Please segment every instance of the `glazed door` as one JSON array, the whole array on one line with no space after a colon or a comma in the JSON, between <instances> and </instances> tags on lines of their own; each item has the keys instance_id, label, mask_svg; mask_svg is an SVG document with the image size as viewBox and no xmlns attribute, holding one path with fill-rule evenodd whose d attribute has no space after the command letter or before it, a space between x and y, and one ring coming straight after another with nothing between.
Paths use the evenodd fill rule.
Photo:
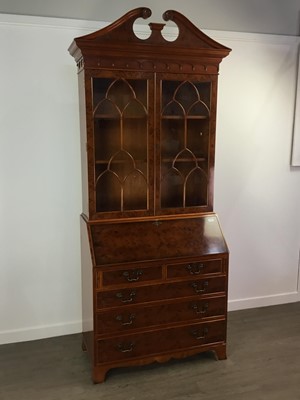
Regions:
<instances>
[{"instance_id":1,"label":"glazed door","mask_svg":"<svg viewBox=\"0 0 300 400\"><path fill-rule=\"evenodd\" d=\"M215 108L216 90L216 77L206 76L200 77L160 74L157 78L157 92L160 100L157 104L157 169L156 184L157 188L156 207L156 215L170 214L212 211L212 194L214 155L216 106Z\"/></svg>"},{"instance_id":2,"label":"glazed door","mask_svg":"<svg viewBox=\"0 0 300 400\"><path fill-rule=\"evenodd\" d=\"M111 218L141 216L145 216L153 213L154 198L153 193L153 106L153 75L151 74L95 72L90 79L91 100L90 109L92 117L87 119L91 121L88 133L90 143L89 152L90 199L94 217Z\"/></svg>"}]
</instances>

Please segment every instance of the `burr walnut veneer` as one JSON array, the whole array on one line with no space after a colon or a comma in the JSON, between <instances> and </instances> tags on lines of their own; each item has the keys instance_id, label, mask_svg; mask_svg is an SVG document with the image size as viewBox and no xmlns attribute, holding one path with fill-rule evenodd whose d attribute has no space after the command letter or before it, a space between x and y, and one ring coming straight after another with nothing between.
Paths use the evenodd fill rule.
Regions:
<instances>
[{"instance_id":1,"label":"burr walnut veneer","mask_svg":"<svg viewBox=\"0 0 300 400\"><path fill-rule=\"evenodd\" d=\"M152 12L147 8L137 8L107 27L88 35L74 39L69 49L78 66L82 152L83 208L81 219L83 322L83 345L91 357L93 382L102 382L108 370L117 367L167 361L172 358L179 358L206 351L214 351L219 360L226 358L227 287L228 277L228 250L219 225L218 217L213 211L213 184L218 70L220 62L231 51L208 37L178 12L170 10L163 14L164 21L172 20L178 27L178 37L172 41L164 39L164 24L150 23L151 35L143 40L135 35L133 25L137 18L149 18Z\"/></svg>"}]
</instances>

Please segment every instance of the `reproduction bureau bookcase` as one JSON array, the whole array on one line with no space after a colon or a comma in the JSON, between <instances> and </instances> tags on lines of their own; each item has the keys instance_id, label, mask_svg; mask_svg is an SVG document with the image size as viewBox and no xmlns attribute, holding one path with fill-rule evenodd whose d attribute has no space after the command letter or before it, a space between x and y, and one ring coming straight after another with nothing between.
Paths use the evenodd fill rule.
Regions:
<instances>
[{"instance_id":1,"label":"reproduction bureau bookcase","mask_svg":"<svg viewBox=\"0 0 300 400\"><path fill-rule=\"evenodd\" d=\"M88 351L91 361L93 382L104 382L107 371L113 368L165 361L213 350L218 359L226 358L227 289L228 281L228 250L216 215L213 211L213 190L218 70L222 60L231 50L209 38L180 13L170 10L163 14L164 21L173 21L178 27L178 36L172 41L163 37L163 23L149 23L151 35L143 40L135 35L133 26L137 18L149 18L152 12L147 8L138 8L129 12L112 24L96 32L74 39L69 49L78 66L82 161L83 211L81 218L83 327L83 348Z\"/></svg>"}]
</instances>

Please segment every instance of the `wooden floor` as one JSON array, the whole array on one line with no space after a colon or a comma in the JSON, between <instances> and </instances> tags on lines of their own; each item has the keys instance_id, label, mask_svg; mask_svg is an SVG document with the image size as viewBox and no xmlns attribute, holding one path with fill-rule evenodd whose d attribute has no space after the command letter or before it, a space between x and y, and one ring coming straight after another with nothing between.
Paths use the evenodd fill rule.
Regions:
<instances>
[{"instance_id":1,"label":"wooden floor","mask_svg":"<svg viewBox=\"0 0 300 400\"><path fill-rule=\"evenodd\" d=\"M73 335L23 343L4 345L0 346L0 400L7 400L140 400L197 400L300 400L300 302L292 304L233 312L229 313L228 340L228 359L224 361L216 361L210 352L180 361L172 361L164 365L155 364L144 367L113 370L109 372L105 383L96 385L91 382L86 354L81 351L81 335Z\"/></svg>"}]
</instances>

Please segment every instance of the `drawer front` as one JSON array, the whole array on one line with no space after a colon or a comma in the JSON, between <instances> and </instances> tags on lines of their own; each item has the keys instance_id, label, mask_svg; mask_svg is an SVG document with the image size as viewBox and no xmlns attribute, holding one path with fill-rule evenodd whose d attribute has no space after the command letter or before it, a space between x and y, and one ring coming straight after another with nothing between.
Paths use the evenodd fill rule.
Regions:
<instances>
[{"instance_id":1,"label":"drawer front","mask_svg":"<svg viewBox=\"0 0 300 400\"><path fill-rule=\"evenodd\" d=\"M227 279L224 275L219 277L215 277L189 280L177 283L161 284L130 288L126 288L117 290L98 292L97 295L97 309L99 310L104 308L117 307L121 305L138 304L161 300L195 296L196 295L203 296L215 293L225 292L227 284Z\"/></svg>"},{"instance_id":2,"label":"drawer front","mask_svg":"<svg viewBox=\"0 0 300 400\"><path fill-rule=\"evenodd\" d=\"M123 269L119 270L105 271L102 274L102 285L105 286L116 285L120 284L127 285L132 285L136 283L145 282L154 280L158 280L162 278L162 266L155 266L153 267L139 267Z\"/></svg>"},{"instance_id":3,"label":"drawer front","mask_svg":"<svg viewBox=\"0 0 300 400\"><path fill-rule=\"evenodd\" d=\"M181 264L167 265L167 277L170 278L189 277L208 274L215 274L222 273L222 259L214 259L216 260L211 260L199 261Z\"/></svg>"},{"instance_id":4,"label":"drawer front","mask_svg":"<svg viewBox=\"0 0 300 400\"><path fill-rule=\"evenodd\" d=\"M142 328L191 320L201 320L205 318L225 316L226 307L226 296L203 299L194 298L188 301L150 306L142 307L129 307L114 311L108 311L97 314L96 321L96 334L106 334L116 332L125 332L132 329Z\"/></svg>"},{"instance_id":5,"label":"drawer front","mask_svg":"<svg viewBox=\"0 0 300 400\"><path fill-rule=\"evenodd\" d=\"M97 340L97 363L103 363L121 360L131 359L143 356L158 354L162 352L179 351L185 349L199 347L209 344L224 342L226 335L226 321L218 321L210 323L200 323L178 328L174 328L140 334L130 335L108 339Z\"/></svg>"}]
</instances>

